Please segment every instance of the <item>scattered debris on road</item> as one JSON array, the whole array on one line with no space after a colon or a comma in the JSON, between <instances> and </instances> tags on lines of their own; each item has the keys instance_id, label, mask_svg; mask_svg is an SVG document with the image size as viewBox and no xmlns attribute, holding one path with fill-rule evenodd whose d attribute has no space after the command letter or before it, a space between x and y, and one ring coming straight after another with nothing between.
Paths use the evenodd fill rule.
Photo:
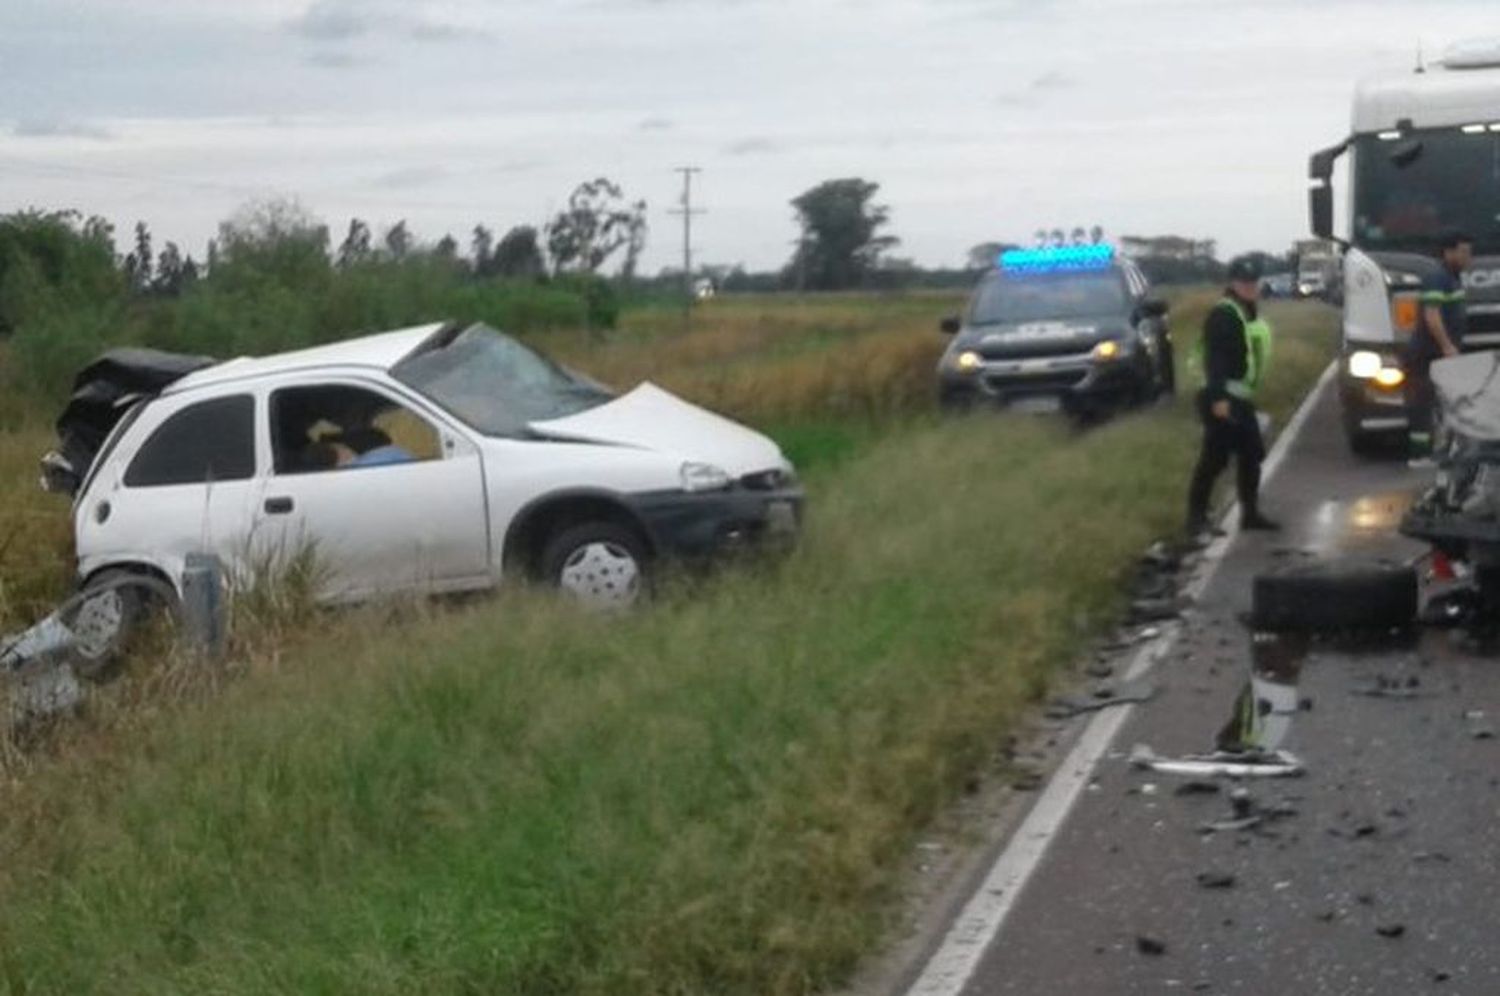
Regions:
<instances>
[{"instance_id":1,"label":"scattered debris on road","mask_svg":"<svg viewBox=\"0 0 1500 996\"><path fill-rule=\"evenodd\" d=\"M1140 953L1150 956L1160 956L1165 954L1167 949L1166 943L1160 939L1145 935L1137 935L1136 940L1136 948Z\"/></svg>"},{"instance_id":2,"label":"scattered debris on road","mask_svg":"<svg viewBox=\"0 0 1500 996\"><path fill-rule=\"evenodd\" d=\"M1065 719L1081 714L1121 705L1145 702L1153 698L1157 692L1156 683L1149 681L1141 681L1117 687L1103 685L1097 686L1089 696L1067 696L1053 699L1043 713L1048 719Z\"/></svg>"},{"instance_id":3,"label":"scattered debris on road","mask_svg":"<svg viewBox=\"0 0 1500 996\"><path fill-rule=\"evenodd\" d=\"M1217 751L1205 754L1193 754L1172 758L1158 756L1148 745L1138 745L1131 751L1130 762L1134 766L1162 773L1201 779L1216 777L1239 778L1274 777L1291 777L1303 774L1305 769L1301 761L1287 751L1251 751L1239 752Z\"/></svg>"},{"instance_id":4,"label":"scattered debris on road","mask_svg":"<svg viewBox=\"0 0 1500 996\"><path fill-rule=\"evenodd\" d=\"M1196 881L1201 888L1212 890L1220 890L1233 888L1237 883L1237 876L1231 873L1215 871L1207 871L1197 874Z\"/></svg>"}]
</instances>

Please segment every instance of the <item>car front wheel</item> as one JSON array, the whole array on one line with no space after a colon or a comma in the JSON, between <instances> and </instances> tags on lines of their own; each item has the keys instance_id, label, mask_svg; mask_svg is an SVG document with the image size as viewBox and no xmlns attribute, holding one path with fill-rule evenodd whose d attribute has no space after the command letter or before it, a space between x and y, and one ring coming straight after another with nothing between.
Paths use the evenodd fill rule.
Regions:
<instances>
[{"instance_id":1,"label":"car front wheel","mask_svg":"<svg viewBox=\"0 0 1500 996\"><path fill-rule=\"evenodd\" d=\"M541 557L541 573L546 581L588 607L600 609L625 609L637 604L647 593L649 585L647 550L639 535L630 529L615 523L600 521L580 524L563 529L548 541Z\"/></svg>"},{"instance_id":2,"label":"car front wheel","mask_svg":"<svg viewBox=\"0 0 1500 996\"><path fill-rule=\"evenodd\" d=\"M175 593L168 584L155 578L122 570L107 570L89 579L64 620L76 637L72 649L74 671L81 677L97 680L110 676L126 657L141 646L154 621L174 619L177 609Z\"/></svg>"}]
</instances>

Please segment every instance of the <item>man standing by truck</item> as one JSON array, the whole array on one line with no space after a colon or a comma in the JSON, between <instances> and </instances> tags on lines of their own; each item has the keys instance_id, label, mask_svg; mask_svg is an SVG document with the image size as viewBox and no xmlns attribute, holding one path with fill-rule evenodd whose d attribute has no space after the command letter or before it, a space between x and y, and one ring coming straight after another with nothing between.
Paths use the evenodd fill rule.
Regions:
<instances>
[{"instance_id":1,"label":"man standing by truck","mask_svg":"<svg viewBox=\"0 0 1500 996\"><path fill-rule=\"evenodd\" d=\"M1265 452L1258 416L1253 403L1255 391L1263 378L1270 351L1270 328L1258 314L1260 268L1252 257L1239 257L1229 263L1226 295L1208 312L1200 345L1205 386L1198 395L1197 404L1204 431L1201 450L1189 489L1187 530L1193 537L1209 529L1208 508L1214 483L1231 458L1235 458L1241 529L1274 530L1280 527L1259 511L1260 468Z\"/></svg>"},{"instance_id":2,"label":"man standing by truck","mask_svg":"<svg viewBox=\"0 0 1500 996\"><path fill-rule=\"evenodd\" d=\"M1440 240L1441 268L1424 279L1421 287L1419 320L1408 344L1403 363L1406 375L1404 394L1408 412L1409 455L1414 466L1430 465L1434 396L1429 367L1437 359L1459 354L1467 327L1465 296L1462 275L1472 262L1473 239L1463 232L1449 231Z\"/></svg>"}]
</instances>

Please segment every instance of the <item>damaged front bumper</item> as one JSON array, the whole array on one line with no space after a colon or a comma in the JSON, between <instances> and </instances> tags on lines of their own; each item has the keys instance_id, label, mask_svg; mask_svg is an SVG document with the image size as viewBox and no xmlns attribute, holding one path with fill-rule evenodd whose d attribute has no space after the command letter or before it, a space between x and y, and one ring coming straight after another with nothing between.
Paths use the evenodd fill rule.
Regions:
<instances>
[{"instance_id":1,"label":"damaged front bumper","mask_svg":"<svg viewBox=\"0 0 1500 996\"><path fill-rule=\"evenodd\" d=\"M690 559L701 559L750 548L791 545L800 533L805 497L801 487L785 487L769 490L759 490L737 485L728 489L702 492L670 491L643 493L631 498L631 507L648 532L653 545L659 553Z\"/></svg>"}]
</instances>

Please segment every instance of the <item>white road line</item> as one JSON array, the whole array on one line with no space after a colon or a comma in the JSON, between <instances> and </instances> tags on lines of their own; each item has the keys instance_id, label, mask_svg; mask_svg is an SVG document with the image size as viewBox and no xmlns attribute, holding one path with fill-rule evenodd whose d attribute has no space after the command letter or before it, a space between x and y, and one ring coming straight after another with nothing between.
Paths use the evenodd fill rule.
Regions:
<instances>
[{"instance_id":1,"label":"white road line","mask_svg":"<svg viewBox=\"0 0 1500 996\"><path fill-rule=\"evenodd\" d=\"M959 996L1001 928L1102 759L1135 706L1128 705L1096 713L957 919L908 992L907 996ZM1316 405L1335 377L1336 362L1325 370L1276 441L1262 469L1268 482L1280 467ZM1238 533L1237 511L1231 507L1225 534L1206 549L1196 574L1183 591L1195 600L1204 593ZM1182 632L1178 623L1134 654L1122 680L1139 679L1171 652Z\"/></svg>"}]
</instances>

